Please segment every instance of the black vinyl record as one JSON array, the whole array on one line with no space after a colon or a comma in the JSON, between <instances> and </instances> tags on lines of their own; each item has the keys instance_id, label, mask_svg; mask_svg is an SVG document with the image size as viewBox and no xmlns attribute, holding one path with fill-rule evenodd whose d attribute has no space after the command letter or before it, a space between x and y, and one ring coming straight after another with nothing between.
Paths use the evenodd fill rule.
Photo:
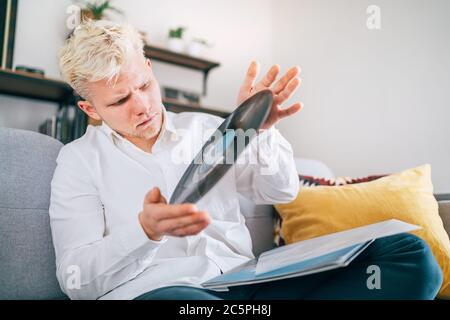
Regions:
<instances>
[{"instance_id":1,"label":"black vinyl record","mask_svg":"<svg viewBox=\"0 0 450 320\"><path fill-rule=\"evenodd\" d=\"M252 96L241 104L232 114L228 116L215 132L204 145L184 173L173 193L170 200L170 204L191 203L195 203L214 187L232 166L236 161L238 157L256 135L251 133L257 133L268 117L273 101L273 95L271 90L263 90Z\"/></svg>"}]
</instances>

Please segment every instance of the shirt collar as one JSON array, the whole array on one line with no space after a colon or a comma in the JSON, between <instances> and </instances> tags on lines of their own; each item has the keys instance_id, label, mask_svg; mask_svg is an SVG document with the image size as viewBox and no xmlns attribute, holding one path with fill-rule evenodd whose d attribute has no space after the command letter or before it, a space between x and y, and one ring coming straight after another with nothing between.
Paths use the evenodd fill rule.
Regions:
<instances>
[{"instance_id":1,"label":"shirt collar","mask_svg":"<svg viewBox=\"0 0 450 320\"><path fill-rule=\"evenodd\" d=\"M163 122L161 131L161 135L165 133L165 131L169 132L176 135L177 132L171 118L168 114L166 109L165 106L162 106L163 118Z\"/></svg>"},{"instance_id":2,"label":"shirt collar","mask_svg":"<svg viewBox=\"0 0 450 320\"><path fill-rule=\"evenodd\" d=\"M173 134L171 135L176 136L177 132L171 119L167 112L166 108L163 105L162 108L163 119L160 133L155 143L158 142L168 133ZM122 141L124 138L110 127L103 121L101 126L100 127L113 142L114 144L118 141Z\"/></svg>"}]
</instances>

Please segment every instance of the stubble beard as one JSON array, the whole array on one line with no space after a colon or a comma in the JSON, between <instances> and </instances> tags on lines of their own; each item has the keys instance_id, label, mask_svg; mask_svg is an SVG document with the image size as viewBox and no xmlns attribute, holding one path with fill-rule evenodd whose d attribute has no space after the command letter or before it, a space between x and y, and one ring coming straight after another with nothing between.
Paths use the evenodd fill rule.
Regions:
<instances>
[{"instance_id":1,"label":"stubble beard","mask_svg":"<svg viewBox=\"0 0 450 320\"><path fill-rule=\"evenodd\" d=\"M151 125L147 128L139 130L137 127L132 134L130 136L137 138L148 140L153 138L159 134L162 128L162 119L161 114L158 114L152 121Z\"/></svg>"}]
</instances>

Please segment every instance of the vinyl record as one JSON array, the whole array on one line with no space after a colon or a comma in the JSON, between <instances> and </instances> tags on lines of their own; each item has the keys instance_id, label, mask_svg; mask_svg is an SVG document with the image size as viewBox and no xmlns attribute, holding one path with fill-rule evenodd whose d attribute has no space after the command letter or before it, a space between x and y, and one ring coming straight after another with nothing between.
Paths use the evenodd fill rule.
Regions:
<instances>
[{"instance_id":1,"label":"vinyl record","mask_svg":"<svg viewBox=\"0 0 450 320\"><path fill-rule=\"evenodd\" d=\"M238 157L253 139L257 135L252 133L257 133L268 117L273 101L273 93L269 90L263 90L252 96L241 104L232 114L228 116L215 132L204 145L184 173L173 193L170 200L170 204L191 203L195 203L214 187L232 166L236 161Z\"/></svg>"}]
</instances>

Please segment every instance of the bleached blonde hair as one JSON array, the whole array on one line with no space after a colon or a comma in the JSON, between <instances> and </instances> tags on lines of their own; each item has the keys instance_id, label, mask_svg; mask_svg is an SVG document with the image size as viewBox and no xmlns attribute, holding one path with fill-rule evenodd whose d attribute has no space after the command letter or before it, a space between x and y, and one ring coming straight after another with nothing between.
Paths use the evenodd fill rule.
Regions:
<instances>
[{"instance_id":1,"label":"bleached blonde hair","mask_svg":"<svg viewBox=\"0 0 450 320\"><path fill-rule=\"evenodd\" d=\"M120 24L105 20L95 21L90 20L79 25L74 31L72 35L61 49L59 53L60 70L63 78L79 95L86 99L89 95L87 83L102 80L106 80L110 83L116 80L122 68L131 58L136 52L143 54L143 41L141 36L135 28L128 24L124 23Z\"/></svg>"}]
</instances>

